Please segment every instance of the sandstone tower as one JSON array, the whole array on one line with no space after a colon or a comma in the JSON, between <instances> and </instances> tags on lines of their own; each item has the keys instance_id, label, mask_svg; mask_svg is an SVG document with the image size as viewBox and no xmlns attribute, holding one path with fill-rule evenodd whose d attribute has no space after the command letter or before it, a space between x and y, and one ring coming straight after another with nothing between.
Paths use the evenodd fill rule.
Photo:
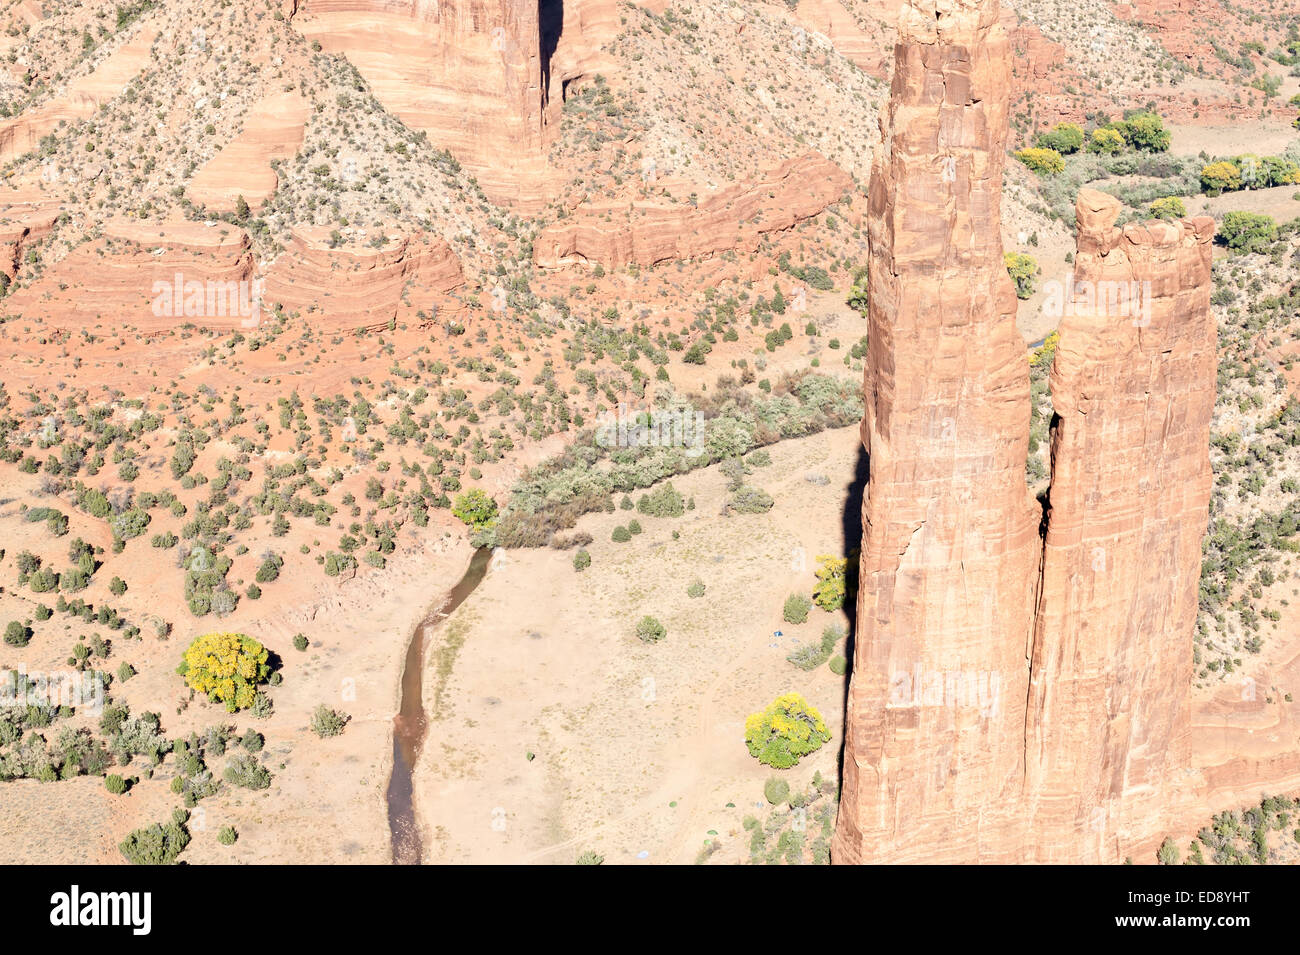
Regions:
<instances>
[{"instance_id":1,"label":"sandstone tower","mask_svg":"<svg viewBox=\"0 0 1300 955\"><path fill-rule=\"evenodd\" d=\"M835 862L1111 861L1120 850L1139 802L1152 812L1186 758L1191 651L1200 551L1209 500L1208 429L1214 398L1214 326L1209 312L1211 219L1112 229L1119 205L1093 192L1080 196L1078 283L1123 279L1123 288L1147 290L1138 302L1094 298L1063 323L1052 387L1059 420L1053 434L1053 484L1047 520L1024 482L1030 410L1027 361L1015 324L1015 295L1001 257L1000 204L1008 109L1008 47L995 0L909 0L902 11L892 90L870 186L870 302L862 438L868 456L855 651L846 722L842 799L833 848ZM1100 546L1110 561L1104 578L1089 570Z\"/></svg>"}]
</instances>

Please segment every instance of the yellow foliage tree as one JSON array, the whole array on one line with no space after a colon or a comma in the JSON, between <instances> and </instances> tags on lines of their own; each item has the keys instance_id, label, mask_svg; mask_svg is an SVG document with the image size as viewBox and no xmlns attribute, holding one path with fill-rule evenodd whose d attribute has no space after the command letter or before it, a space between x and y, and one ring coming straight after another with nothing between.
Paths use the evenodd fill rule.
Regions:
<instances>
[{"instance_id":1,"label":"yellow foliage tree","mask_svg":"<svg viewBox=\"0 0 1300 955\"><path fill-rule=\"evenodd\" d=\"M196 691L207 695L211 701L224 703L230 713L252 705L258 686L269 678L268 652L258 641L244 634L214 632L196 638L186 650L177 672L183 676L187 685Z\"/></svg>"},{"instance_id":2,"label":"yellow foliage tree","mask_svg":"<svg viewBox=\"0 0 1300 955\"><path fill-rule=\"evenodd\" d=\"M779 697L764 711L751 714L746 718L746 741L749 752L762 763L781 769L796 765L801 757L816 750L830 739L830 734L819 712L809 704L800 694L792 692Z\"/></svg>"}]
</instances>

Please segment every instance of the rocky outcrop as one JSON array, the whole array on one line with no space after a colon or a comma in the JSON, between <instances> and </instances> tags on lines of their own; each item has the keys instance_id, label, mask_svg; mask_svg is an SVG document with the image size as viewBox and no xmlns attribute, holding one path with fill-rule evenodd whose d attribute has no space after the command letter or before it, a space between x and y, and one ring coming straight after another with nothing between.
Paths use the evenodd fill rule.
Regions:
<instances>
[{"instance_id":1,"label":"rocky outcrop","mask_svg":"<svg viewBox=\"0 0 1300 955\"><path fill-rule=\"evenodd\" d=\"M12 205L0 208L0 270L11 280L17 277L21 268L24 254L29 247L49 234L59 214L59 204L53 201Z\"/></svg>"},{"instance_id":2,"label":"rocky outcrop","mask_svg":"<svg viewBox=\"0 0 1300 955\"><path fill-rule=\"evenodd\" d=\"M233 211L240 196L254 209L273 194L278 184L278 177L271 164L275 160L288 160L296 154L303 140L308 104L301 94L295 91L272 95L259 102L246 117L242 131L198 171L187 187L187 195L193 201L216 213Z\"/></svg>"},{"instance_id":3,"label":"rocky outcrop","mask_svg":"<svg viewBox=\"0 0 1300 955\"><path fill-rule=\"evenodd\" d=\"M1015 294L1004 265L999 220L1009 77L1007 39L998 21L996 0L916 1L903 9L889 110L881 122L886 137L869 185L870 303L862 437L868 456L854 666L848 701L842 797L832 853L836 862L1011 862L1018 857L1027 651L1039 564L1038 513L1024 479L1029 417L1029 384L1023 345L1015 329Z\"/></svg>"},{"instance_id":4,"label":"rocky outcrop","mask_svg":"<svg viewBox=\"0 0 1300 955\"><path fill-rule=\"evenodd\" d=\"M1210 310L1212 218L1113 226L1122 206L1112 196L1084 189L1077 202L1078 245L1071 298L1066 301L1051 379L1053 408L1052 473L1041 602L1036 623L1026 734L1026 791L1029 795L1034 859L1044 862L1121 862L1126 838L1155 829L1174 800L1169 789L1189 767L1192 638L1197 612L1202 538L1207 524L1211 481L1208 447L1216 384L1216 327Z\"/></svg>"},{"instance_id":5,"label":"rocky outcrop","mask_svg":"<svg viewBox=\"0 0 1300 955\"><path fill-rule=\"evenodd\" d=\"M256 324L255 293L256 264L246 232L224 223L209 227L197 222L175 221L150 223L115 219L106 224L101 238L76 248L37 281L3 300L3 312L47 321L61 328L106 327L154 331L188 324L216 328L240 328Z\"/></svg>"},{"instance_id":6,"label":"rocky outcrop","mask_svg":"<svg viewBox=\"0 0 1300 955\"><path fill-rule=\"evenodd\" d=\"M1190 765L1190 686L1201 550L1210 494L1208 443L1215 388L1216 332L1210 309L1212 219L1115 226L1119 202L1087 189L1078 200L1078 249L1051 380L1055 412L1050 507L1041 515L1023 480L1029 418L1027 369L1014 326L1014 300L1002 260L999 213L1009 90L1007 43L994 0L913 0L903 11L885 139L869 188L870 304L862 437L868 456L854 662L848 702L842 796L832 853L835 862L1114 862L1153 839L1198 784Z\"/></svg>"},{"instance_id":7,"label":"rocky outcrop","mask_svg":"<svg viewBox=\"0 0 1300 955\"><path fill-rule=\"evenodd\" d=\"M416 320L431 320L438 309L453 305L446 296L465 283L458 257L444 240L425 234L382 236L379 245L370 244L374 237L356 233L334 237L328 227L303 227L295 229L289 247L266 269L265 301L280 305L285 311L315 312L314 325L322 322L348 328L378 325L391 319Z\"/></svg>"},{"instance_id":8,"label":"rocky outcrop","mask_svg":"<svg viewBox=\"0 0 1300 955\"><path fill-rule=\"evenodd\" d=\"M89 118L101 104L119 94L126 85L151 59L151 46L157 35L157 30L145 27L108 57L93 72L72 81L62 93L40 105L0 123L0 162L6 162L35 148L42 137L56 130L61 123L70 123Z\"/></svg>"},{"instance_id":9,"label":"rocky outcrop","mask_svg":"<svg viewBox=\"0 0 1300 955\"><path fill-rule=\"evenodd\" d=\"M765 234L781 231L822 212L827 206L837 201L853 186L852 179L833 163L814 151L780 165L759 179L727 188L705 197L697 205L654 202L586 205L542 230L534 244L534 263L544 269L576 264L600 265L608 269L633 264L650 267L660 262L701 257L728 250L755 251Z\"/></svg>"}]
</instances>

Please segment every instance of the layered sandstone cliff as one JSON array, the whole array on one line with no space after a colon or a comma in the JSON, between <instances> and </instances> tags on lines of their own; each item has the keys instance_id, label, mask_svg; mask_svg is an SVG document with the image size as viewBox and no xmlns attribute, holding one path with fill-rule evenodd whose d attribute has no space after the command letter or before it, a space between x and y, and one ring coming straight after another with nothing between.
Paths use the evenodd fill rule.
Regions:
<instances>
[{"instance_id":1,"label":"layered sandstone cliff","mask_svg":"<svg viewBox=\"0 0 1300 955\"><path fill-rule=\"evenodd\" d=\"M340 244L327 227L297 227L288 248L268 267L264 297L288 311L319 313L312 322L352 328L377 325L397 318L419 320L420 312L429 321L437 311L453 305L447 295L465 283L458 257L443 239L422 233L411 235L350 235L348 244Z\"/></svg>"},{"instance_id":2,"label":"layered sandstone cliff","mask_svg":"<svg viewBox=\"0 0 1300 955\"><path fill-rule=\"evenodd\" d=\"M889 111L881 122L886 136L869 187L870 304L862 437L868 456L854 667L848 703L842 798L833 851L836 862L1008 862L1016 860L1028 649L1039 557L1038 514L1024 480L1030 405L1025 351L1015 329L1015 295L1003 262L998 218L1007 121L1008 52L995 1L918 2L903 9Z\"/></svg>"},{"instance_id":3,"label":"layered sandstone cliff","mask_svg":"<svg viewBox=\"0 0 1300 955\"><path fill-rule=\"evenodd\" d=\"M1198 783L1190 765L1190 685L1201 549L1210 495L1208 440L1215 393L1216 331L1210 308L1212 219L1115 226L1119 202L1087 189L1078 200L1078 253L1051 381L1055 409L1052 481L1044 537L1023 477L1029 418L1027 370L998 237L1002 166L1007 128L1007 43L995 0L914 0L903 11L885 139L870 187L871 290L862 436L868 459L855 656L847 712L842 802L832 851L835 862L1114 862L1161 830Z\"/></svg>"},{"instance_id":4,"label":"layered sandstone cliff","mask_svg":"<svg viewBox=\"0 0 1300 955\"><path fill-rule=\"evenodd\" d=\"M599 264L608 269L630 264L650 267L664 261L691 259L728 250L754 251L764 234L781 231L822 212L829 205L839 200L853 185L851 177L815 151L787 161L755 181L737 184L702 198L697 205L669 204L655 201L582 206L571 215L544 228L534 244L534 263L545 269L572 264Z\"/></svg>"}]
</instances>

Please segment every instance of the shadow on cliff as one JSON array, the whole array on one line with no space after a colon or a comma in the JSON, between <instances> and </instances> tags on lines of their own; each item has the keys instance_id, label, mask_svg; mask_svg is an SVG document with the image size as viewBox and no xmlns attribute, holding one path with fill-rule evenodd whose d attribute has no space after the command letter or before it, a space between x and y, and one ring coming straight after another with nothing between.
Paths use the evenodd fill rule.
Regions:
<instances>
[{"instance_id":1,"label":"shadow on cliff","mask_svg":"<svg viewBox=\"0 0 1300 955\"><path fill-rule=\"evenodd\" d=\"M847 554L854 549L861 547L863 526L862 521L862 505L869 472L869 456L859 440L853 476L848 486L841 514L841 553ZM857 630L857 591L855 586L846 596L844 609L848 620L848 633L845 643L844 655L848 665L843 684L843 693L841 701L843 725L847 725L848 689L852 668ZM844 746L842 740L838 756L840 779L843 779ZM852 583L856 584L858 575L855 567Z\"/></svg>"},{"instance_id":2,"label":"shadow on cliff","mask_svg":"<svg viewBox=\"0 0 1300 955\"><path fill-rule=\"evenodd\" d=\"M558 46L563 27L564 7L563 0L538 0L539 42L539 51L541 72L542 108L546 108L549 102L551 75L551 60Z\"/></svg>"}]
</instances>

